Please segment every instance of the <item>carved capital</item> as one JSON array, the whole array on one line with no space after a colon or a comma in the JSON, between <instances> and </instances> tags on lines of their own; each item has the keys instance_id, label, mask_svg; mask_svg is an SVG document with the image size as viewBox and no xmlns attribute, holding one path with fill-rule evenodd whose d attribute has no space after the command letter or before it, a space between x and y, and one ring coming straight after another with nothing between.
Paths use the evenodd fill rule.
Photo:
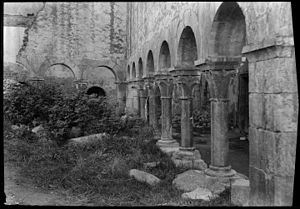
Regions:
<instances>
[{"instance_id":1,"label":"carved capital","mask_svg":"<svg viewBox=\"0 0 300 209\"><path fill-rule=\"evenodd\" d=\"M236 71L233 70L229 71L223 71L225 70L219 71L213 71L211 70L207 72L206 71L205 76L208 82L210 91L211 98L222 98L227 99L228 97L228 87L231 80L235 75L236 77Z\"/></svg>"},{"instance_id":2,"label":"carved capital","mask_svg":"<svg viewBox=\"0 0 300 209\"><path fill-rule=\"evenodd\" d=\"M184 97L192 97L192 93L193 89L195 86L200 84L200 76L178 76L180 77L176 77L175 81L177 85L181 88L181 96Z\"/></svg>"},{"instance_id":3,"label":"carved capital","mask_svg":"<svg viewBox=\"0 0 300 209\"><path fill-rule=\"evenodd\" d=\"M161 96L168 97L172 97L173 90L174 84L173 86L173 81L172 77L168 76L169 77L163 77L163 78L161 77L156 80L156 82L160 89L161 95Z\"/></svg>"}]
</instances>

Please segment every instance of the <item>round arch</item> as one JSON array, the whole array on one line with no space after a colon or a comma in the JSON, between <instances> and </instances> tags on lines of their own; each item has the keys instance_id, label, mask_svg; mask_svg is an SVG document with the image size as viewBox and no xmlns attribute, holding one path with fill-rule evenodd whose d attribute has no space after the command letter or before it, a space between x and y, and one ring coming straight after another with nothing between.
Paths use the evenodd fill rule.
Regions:
<instances>
[{"instance_id":1,"label":"round arch","mask_svg":"<svg viewBox=\"0 0 300 209\"><path fill-rule=\"evenodd\" d=\"M135 62L133 62L132 67L132 77L133 79L136 78L136 73Z\"/></svg>"},{"instance_id":2,"label":"round arch","mask_svg":"<svg viewBox=\"0 0 300 209\"><path fill-rule=\"evenodd\" d=\"M159 69L163 69L171 67L171 63L170 52L168 44L166 41L163 41L163 42L160 49L159 58Z\"/></svg>"},{"instance_id":3,"label":"round arch","mask_svg":"<svg viewBox=\"0 0 300 209\"><path fill-rule=\"evenodd\" d=\"M143 65L142 58L139 58L138 63L138 77L141 78L143 77Z\"/></svg>"},{"instance_id":4,"label":"round arch","mask_svg":"<svg viewBox=\"0 0 300 209\"><path fill-rule=\"evenodd\" d=\"M66 59L50 59L52 60L47 60L40 66L39 71L43 77L44 76L46 72L51 66L59 64L63 65L67 67L71 70L73 74L75 79L80 79L81 77L81 72L77 65L76 65L72 62Z\"/></svg>"},{"instance_id":5,"label":"round arch","mask_svg":"<svg viewBox=\"0 0 300 209\"><path fill-rule=\"evenodd\" d=\"M52 70L50 69L54 66L59 66L60 65L66 67L72 74L73 78L76 78L76 76L72 69L67 65L63 63L55 63L51 65L48 67L49 68L45 70L44 74L45 78L47 76L46 73Z\"/></svg>"},{"instance_id":6,"label":"round arch","mask_svg":"<svg viewBox=\"0 0 300 209\"><path fill-rule=\"evenodd\" d=\"M223 2L219 7L214 18L211 31L210 46L210 53L209 51L210 56L215 57L221 56L234 57L241 56L242 52L242 48L246 45L246 24L245 17L242 10L239 5L235 2Z\"/></svg>"},{"instance_id":7,"label":"round arch","mask_svg":"<svg viewBox=\"0 0 300 209\"><path fill-rule=\"evenodd\" d=\"M177 53L177 61L179 65L184 66L194 66L194 61L197 60L198 57L197 52L197 46L195 36L193 31L191 27L190 26L186 26L183 30L180 37Z\"/></svg>"},{"instance_id":8,"label":"round arch","mask_svg":"<svg viewBox=\"0 0 300 209\"><path fill-rule=\"evenodd\" d=\"M102 88L98 86L93 86L89 88L88 88L86 92L86 94L91 95L95 94L97 98L98 97L100 96L105 97L106 95L106 93L103 88Z\"/></svg>"},{"instance_id":9,"label":"round arch","mask_svg":"<svg viewBox=\"0 0 300 209\"><path fill-rule=\"evenodd\" d=\"M146 73L147 75L151 75L154 74L154 63L153 54L151 50L148 52L147 58Z\"/></svg>"},{"instance_id":10,"label":"round arch","mask_svg":"<svg viewBox=\"0 0 300 209\"><path fill-rule=\"evenodd\" d=\"M106 68L111 71L114 76L116 82L117 80L118 82L118 78L116 72L110 67L106 65L97 65L95 68L103 67Z\"/></svg>"},{"instance_id":11,"label":"round arch","mask_svg":"<svg viewBox=\"0 0 300 209\"><path fill-rule=\"evenodd\" d=\"M127 71L127 80L130 80L131 76L130 75L130 66L128 64Z\"/></svg>"}]
</instances>

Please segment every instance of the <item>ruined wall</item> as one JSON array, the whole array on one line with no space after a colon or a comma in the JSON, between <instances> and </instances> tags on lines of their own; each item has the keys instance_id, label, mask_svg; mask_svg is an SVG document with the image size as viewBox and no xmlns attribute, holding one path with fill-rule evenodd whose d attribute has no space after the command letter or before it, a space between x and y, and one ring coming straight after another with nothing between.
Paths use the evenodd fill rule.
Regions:
<instances>
[{"instance_id":1,"label":"ruined wall","mask_svg":"<svg viewBox=\"0 0 300 209\"><path fill-rule=\"evenodd\" d=\"M66 60L79 68L81 72L78 73L79 78L83 71L89 68L89 60L109 60L112 65L120 65L120 61L124 60L125 49L126 17L126 3L117 3L105 2L101 3L91 2L51 2L46 4L36 15L36 20L26 31L27 36L24 40L23 48L19 51L18 60L26 64L32 68L36 73L41 75L41 66L50 67L46 64L42 65L49 60ZM85 59L85 65L82 63ZM45 71L48 69L42 69Z\"/></svg>"}]
</instances>

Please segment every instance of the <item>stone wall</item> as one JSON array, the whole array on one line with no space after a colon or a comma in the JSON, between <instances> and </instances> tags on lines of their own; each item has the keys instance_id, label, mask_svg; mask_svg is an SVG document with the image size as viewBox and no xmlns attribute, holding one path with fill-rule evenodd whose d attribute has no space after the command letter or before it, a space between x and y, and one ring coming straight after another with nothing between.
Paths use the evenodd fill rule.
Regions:
<instances>
[{"instance_id":1,"label":"stone wall","mask_svg":"<svg viewBox=\"0 0 300 209\"><path fill-rule=\"evenodd\" d=\"M18 55L18 61L32 69L37 74L42 76L49 66L49 61L52 65L56 62L65 64L72 68L76 66L80 72L75 72L77 79L81 79L80 75L92 65L93 60L99 61L103 61L103 65L107 65L114 70L123 73L122 64L125 58L126 14L126 3L115 3L105 2L101 3L91 2L51 2L45 4L43 8L37 12L35 21L27 28L23 46ZM69 66L71 62L73 66Z\"/></svg>"}]
</instances>

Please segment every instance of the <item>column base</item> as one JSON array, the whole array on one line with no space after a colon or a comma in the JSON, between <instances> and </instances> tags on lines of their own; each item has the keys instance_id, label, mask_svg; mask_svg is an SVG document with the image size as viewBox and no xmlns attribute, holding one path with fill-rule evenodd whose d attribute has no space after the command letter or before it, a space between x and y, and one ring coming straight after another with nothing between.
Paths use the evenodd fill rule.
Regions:
<instances>
[{"instance_id":1,"label":"column base","mask_svg":"<svg viewBox=\"0 0 300 209\"><path fill-rule=\"evenodd\" d=\"M179 143L175 140L174 139L170 140L171 139L167 140L164 140L160 139L156 144L160 149L161 151L165 153L171 157L173 154L175 152L179 150Z\"/></svg>"},{"instance_id":2,"label":"column base","mask_svg":"<svg viewBox=\"0 0 300 209\"><path fill-rule=\"evenodd\" d=\"M235 176L235 175L237 172L235 170L231 169L231 166L221 167L214 166L210 165L208 169L205 170L205 174L212 177L222 177L229 178Z\"/></svg>"},{"instance_id":3,"label":"column base","mask_svg":"<svg viewBox=\"0 0 300 209\"><path fill-rule=\"evenodd\" d=\"M207 167L207 165L201 158L200 152L193 147L188 148L180 147L179 150L173 153L172 158L171 158L174 163L176 167L181 167L190 169L201 170L205 170Z\"/></svg>"},{"instance_id":4,"label":"column base","mask_svg":"<svg viewBox=\"0 0 300 209\"><path fill-rule=\"evenodd\" d=\"M158 140L156 144L160 147L179 147L179 144L176 140L172 139L162 139Z\"/></svg>"}]
</instances>

